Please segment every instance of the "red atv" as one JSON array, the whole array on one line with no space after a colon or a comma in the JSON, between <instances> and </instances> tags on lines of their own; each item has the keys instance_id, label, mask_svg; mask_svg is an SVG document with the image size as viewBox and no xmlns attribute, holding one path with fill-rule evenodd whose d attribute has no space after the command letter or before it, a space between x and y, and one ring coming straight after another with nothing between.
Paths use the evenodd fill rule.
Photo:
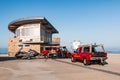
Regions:
<instances>
[{"instance_id":1,"label":"red atv","mask_svg":"<svg viewBox=\"0 0 120 80\"><path fill-rule=\"evenodd\" d=\"M45 48L46 49L42 51L42 55L46 57L52 57L63 58L67 58L71 57L71 53L67 50L66 46L48 46Z\"/></svg>"},{"instance_id":2,"label":"red atv","mask_svg":"<svg viewBox=\"0 0 120 80\"><path fill-rule=\"evenodd\" d=\"M71 56L71 54L66 47L67 46L59 46L60 47L57 47L56 51L57 53L57 57L60 58L70 58Z\"/></svg>"}]
</instances>

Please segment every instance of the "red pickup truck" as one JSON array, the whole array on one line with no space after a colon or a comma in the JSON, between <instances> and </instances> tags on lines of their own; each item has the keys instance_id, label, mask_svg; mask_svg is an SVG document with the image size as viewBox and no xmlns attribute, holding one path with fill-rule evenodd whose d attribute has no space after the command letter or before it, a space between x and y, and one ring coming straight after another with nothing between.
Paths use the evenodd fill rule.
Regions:
<instances>
[{"instance_id":1,"label":"red pickup truck","mask_svg":"<svg viewBox=\"0 0 120 80\"><path fill-rule=\"evenodd\" d=\"M79 46L79 48L75 51L73 52L71 57L71 61L74 62L77 60L81 60L85 66L86 65L87 65L91 63L91 61L96 61L102 64L106 62L105 61L107 58L107 53L106 53L104 48L103 45L95 45L97 44L93 45L92 44L88 45L83 45Z\"/></svg>"}]
</instances>

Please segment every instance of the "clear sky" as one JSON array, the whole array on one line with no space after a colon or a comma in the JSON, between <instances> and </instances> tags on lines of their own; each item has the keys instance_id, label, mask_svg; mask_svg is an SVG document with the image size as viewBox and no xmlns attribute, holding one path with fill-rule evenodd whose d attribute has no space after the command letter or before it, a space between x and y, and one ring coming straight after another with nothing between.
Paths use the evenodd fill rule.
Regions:
<instances>
[{"instance_id":1,"label":"clear sky","mask_svg":"<svg viewBox=\"0 0 120 80\"><path fill-rule=\"evenodd\" d=\"M120 48L120 0L0 0L0 44L0 48L4 48L8 46L8 38L13 37L14 34L9 31L8 29L8 25L11 21L22 18L35 17L42 16L46 17L49 22L59 31L59 34L54 35L53 37L60 37L61 39L61 44L64 45L71 46L71 42L75 40L80 40L83 44L97 43L101 43L105 45L105 47L110 48Z\"/></svg>"}]
</instances>

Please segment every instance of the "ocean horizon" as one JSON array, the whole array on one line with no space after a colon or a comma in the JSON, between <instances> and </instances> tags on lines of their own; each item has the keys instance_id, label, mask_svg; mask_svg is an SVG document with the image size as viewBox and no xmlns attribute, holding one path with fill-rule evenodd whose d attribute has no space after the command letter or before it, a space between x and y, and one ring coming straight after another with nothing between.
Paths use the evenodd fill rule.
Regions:
<instances>
[{"instance_id":1,"label":"ocean horizon","mask_svg":"<svg viewBox=\"0 0 120 80\"><path fill-rule=\"evenodd\" d=\"M120 54L120 49L106 49L106 52L109 54ZM8 48L0 48L0 54L8 54ZM72 49L67 49L71 52L72 52Z\"/></svg>"},{"instance_id":2,"label":"ocean horizon","mask_svg":"<svg viewBox=\"0 0 120 80\"><path fill-rule=\"evenodd\" d=\"M0 54L8 54L8 48L0 48Z\"/></svg>"}]
</instances>

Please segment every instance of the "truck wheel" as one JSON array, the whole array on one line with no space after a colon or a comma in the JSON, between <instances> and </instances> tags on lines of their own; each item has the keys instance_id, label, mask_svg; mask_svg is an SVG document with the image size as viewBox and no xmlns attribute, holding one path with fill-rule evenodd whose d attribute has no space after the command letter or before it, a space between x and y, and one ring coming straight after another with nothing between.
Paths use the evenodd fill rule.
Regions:
<instances>
[{"instance_id":1,"label":"truck wheel","mask_svg":"<svg viewBox=\"0 0 120 80\"><path fill-rule=\"evenodd\" d=\"M90 63L90 61L87 61L85 57L83 60L83 64L85 65L89 65Z\"/></svg>"},{"instance_id":2,"label":"truck wheel","mask_svg":"<svg viewBox=\"0 0 120 80\"><path fill-rule=\"evenodd\" d=\"M97 64L101 64L101 60L96 61L99 63Z\"/></svg>"},{"instance_id":3,"label":"truck wheel","mask_svg":"<svg viewBox=\"0 0 120 80\"><path fill-rule=\"evenodd\" d=\"M105 61L104 60L100 60L100 64L103 65L105 64Z\"/></svg>"},{"instance_id":4,"label":"truck wheel","mask_svg":"<svg viewBox=\"0 0 120 80\"><path fill-rule=\"evenodd\" d=\"M71 56L71 61L73 62L77 61L72 57Z\"/></svg>"}]
</instances>

